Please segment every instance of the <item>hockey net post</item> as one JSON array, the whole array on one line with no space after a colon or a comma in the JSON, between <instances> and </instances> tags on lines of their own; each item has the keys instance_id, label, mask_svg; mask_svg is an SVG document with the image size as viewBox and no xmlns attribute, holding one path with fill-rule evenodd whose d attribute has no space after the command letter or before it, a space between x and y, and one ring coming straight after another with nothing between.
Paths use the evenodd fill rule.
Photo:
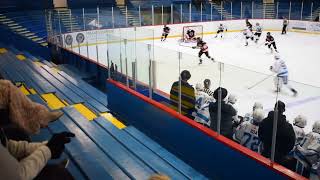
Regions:
<instances>
[{"instance_id":1,"label":"hockey net post","mask_svg":"<svg viewBox=\"0 0 320 180\"><path fill-rule=\"evenodd\" d=\"M189 42L188 41L188 39L186 39L187 35L187 31L190 30L194 30L195 34L194 37L196 38L200 37L202 40L203 36L203 26L201 25L195 25L193 26L184 26L183 29L181 41L185 43Z\"/></svg>"}]
</instances>

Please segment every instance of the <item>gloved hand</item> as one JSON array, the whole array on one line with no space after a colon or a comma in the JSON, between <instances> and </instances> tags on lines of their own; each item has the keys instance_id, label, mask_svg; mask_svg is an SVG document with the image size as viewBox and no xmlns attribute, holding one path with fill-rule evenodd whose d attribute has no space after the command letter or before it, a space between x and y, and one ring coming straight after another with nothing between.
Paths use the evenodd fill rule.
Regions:
<instances>
[{"instance_id":1,"label":"gloved hand","mask_svg":"<svg viewBox=\"0 0 320 180\"><path fill-rule=\"evenodd\" d=\"M70 142L72 137L76 136L73 133L69 132L60 132L62 133L53 134L53 135L47 144L47 146L50 150L52 155L52 159L56 159L59 158L62 153L64 149L64 145Z\"/></svg>"}]
</instances>

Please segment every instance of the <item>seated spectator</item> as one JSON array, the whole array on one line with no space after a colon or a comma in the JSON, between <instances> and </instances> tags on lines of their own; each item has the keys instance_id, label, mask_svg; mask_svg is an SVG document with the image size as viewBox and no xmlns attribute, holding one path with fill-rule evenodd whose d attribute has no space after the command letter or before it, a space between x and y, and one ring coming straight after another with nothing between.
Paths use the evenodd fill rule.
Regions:
<instances>
[{"instance_id":1,"label":"seated spectator","mask_svg":"<svg viewBox=\"0 0 320 180\"><path fill-rule=\"evenodd\" d=\"M226 98L228 94L228 92L225 88L219 87L214 91L214 95L213 95L216 101L217 102L214 102L210 103L209 107L210 117L211 121L210 128L215 131L218 131L217 127L218 119L217 117L218 113L218 94L219 88L221 91L221 115L220 130L220 134L230 139L232 139L233 131L233 125L232 120L233 122L233 117L237 114L236 110L229 104L226 103Z\"/></svg>"},{"instance_id":2,"label":"seated spectator","mask_svg":"<svg viewBox=\"0 0 320 180\"><path fill-rule=\"evenodd\" d=\"M5 116L0 116L0 163L1 168L0 172L3 179L32 179L36 177L36 179L55 179L59 178L68 179L73 179L66 169L59 164L57 165L46 165L49 159L55 159L59 158L64 148L64 144L70 142L70 137L75 136L71 133L66 132L53 135L49 142L35 143L30 143L26 141L16 141L8 137L6 133L9 132L13 134L10 136L21 137L21 131L13 130L14 131L3 130L4 126L6 128L10 125L10 127L18 127L23 130L24 133L33 134L38 133L41 127L46 127L48 123L59 118L63 113L59 111L55 112L49 112L45 106L32 102L16 87L9 81L0 80L0 112Z\"/></svg>"},{"instance_id":3,"label":"seated spectator","mask_svg":"<svg viewBox=\"0 0 320 180\"><path fill-rule=\"evenodd\" d=\"M195 118L193 119L197 122L206 126L209 126L210 124L209 104L211 101L212 103L212 98L207 94L204 91L203 93L203 88L201 84L197 83L199 84L196 84L196 93L195 91L196 99L196 107L195 105L196 111L192 114Z\"/></svg>"},{"instance_id":4,"label":"seated spectator","mask_svg":"<svg viewBox=\"0 0 320 180\"><path fill-rule=\"evenodd\" d=\"M320 121L316 121L313 125L312 132L308 133L305 137L302 143L302 144L296 146L295 150L294 151L294 156L298 161L301 165L302 164L305 170L303 174L304 176L308 177L310 173L310 178L313 177L317 176L316 173L320 165L320 155L319 157L320 151Z\"/></svg>"},{"instance_id":5,"label":"seated spectator","mask_svg":"<svg viewBox=\"0 0 320 180\"><path fill-rule=\"evenodd\" d=\"M252 150L253 151L260 153L260 148L261 142L258 136L258 131L260 122L264 119L264 111L261 109L256 109L253 113L253 117L252 121L245 121L240 124L236 130L235 135L234 133L233 139L242 145Z\"/></svg>"},{"instance_id":6,"label":"seated spectator","mask_svg":"<svg viewBox=\"0 0 320 180\"><path fill-rule=\"evenodd\" d=\"M244 121L251 121L252 120L252 116L253 112L257 109L262 109L263 111L263 105L259 102L255 102L253 106L253 111L250 113L246 113L244 117Z\"/></svg>"},{"instance_id":7,"label":"seated spectator","mask_svg":"<svg viewBox=\"0 0 320 180\"><path fill-rule=\"evenodd\" d=\"M306 117L302 115L299 115L294 119L293 123L293 127L295 134L296 138L296 142L295 145L303 144L302 143L305 136L305 133L303 128L306 126L307 122L307 121Z\"/></svg>"},{"instance_id":8,"label":"seated spectator","mask_svg":"<svg viewBox=\"0 0 320 180\"><path fill-rule=\"evenodd\" d=\"M285 105L282 101L278 101L275 105L275 108L278 107L277 133L276 135L275 162L276 162L286 167L288 167L287 160L288 160L286 156L287 156L290 151L291 151L295 144L295 134L292 125L286 121L286 117L283 113L285 112ZM272 157L271 156L271 149L273 129L274 113L274 111L270 111L267 117L261 123L259 127L258 133L259 137L263 144L263 146L262 155L268 158Z\"/></svg>"},{"instance_id":9,"label":"seated spectator","mask_svg":"<svg viewBox=\"0 0 320 180\"><path fill-rule=\"evenodd\" d=\"M210 97L213 97L213 92L211 90L211 83L210 79L205 79L204 81L204 85L203 92L207 93Z\"/></svg>"},{"instance_id":10,"label":"seated spectator","mask_svg":"<svg viewBox=\"0 0 320 180\"><path fill-rule=\"evenodd\" d=\"M192 115L192 114L195 110L195 91L193 87L188 83L188 81L191 77L191 75L189 71L185 70L183 71L182 71L180 75L181 81L181 113L186 116L192 119L194 119L194 117ZM172 104L174 110L179 111L179 81L177 81L172 84L170 92L170 98L171 106Z\"/></svg>"}]
</instances>

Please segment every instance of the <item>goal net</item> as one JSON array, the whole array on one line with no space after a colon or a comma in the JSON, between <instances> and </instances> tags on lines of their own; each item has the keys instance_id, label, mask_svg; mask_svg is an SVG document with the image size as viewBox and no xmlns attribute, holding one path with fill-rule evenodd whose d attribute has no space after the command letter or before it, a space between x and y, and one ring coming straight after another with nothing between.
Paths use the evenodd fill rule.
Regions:
<instances>
[{"instance_id":1,"label":"goal net","mask_svg":"<svg viewBox=\"0 0 320 180\"><path fill-rule=\"evenodd\" d=\"M194 26L184 26L183 29L182 38L182 42L186 43L191 42L193 43L196 42L196 38L200 37L201 39L203 36L203 26L201 25L196 25ZM193 30L194 32L194 37L190 38L188 34L187 35L188 30Z\"/></svg>"}]
</instances>

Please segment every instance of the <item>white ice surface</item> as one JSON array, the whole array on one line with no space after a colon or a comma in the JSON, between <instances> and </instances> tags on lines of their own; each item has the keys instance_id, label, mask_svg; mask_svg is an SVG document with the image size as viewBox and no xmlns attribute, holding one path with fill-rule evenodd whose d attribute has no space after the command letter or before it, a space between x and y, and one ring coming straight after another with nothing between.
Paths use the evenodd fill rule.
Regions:
<instances>
[{"instance_id":1,"label":"white ice surface","mask_svg":"<svg viewBox=\"0 0 320 180\"><path fill-rule=\"evenodd\" d=\"M273 54L264 45L265 33L263 33L258 44L250 41L248 47L244 47L244 39L240 33L226 33L224 38L213 38L213 35L204 36L204 40L208 43L210 55L214 57L216 61L225 63L220 72L219 63L213 63L203 55L204 62L201 66L197 65L199 61L197 55L199 50L179 45L178 38L170 38L163 42L155 39L153 52L156 63L157 88L169 94L171 84L179 78L179 66L178 51L182 52L182 57L180 63L180 71L186 69L190 71L192 75L190 82L194 87L196 83L200 83L207 78L212 80L212 90L218 87L220 83L222 87L228 88L229 93L235 94L238 98L237 106L240 116L251 111L253 103L257 101L262 103L266 110L266 114L274 105L276 101L277 95L274 91L273 77L269 78L262 83L249 90L247 88L272 74L268 68L274 63ZM274 37L281 57L286 61L289 71L289 77L291 86L295 88L299 93L297 97L293 97L291 92L284 88L282 92L279 94L278 99L284 101L287 105L286 111L287 119L292 122L293 118L299 114L303 114L308 118L306 132L310 131L314 121L320 120L320 113L319 109L320 105L320 58L319 54L320 48L320 35L316 35L290 32L286 35L282 35L278 32L271 32ZM121 47L122 52L127 51L127 58L128 64L132 63L137 55L138 67L138 80L144 82L148 82L148 62L149 56L146 44L151 42L139 42L136 47L132 44L125 49ZM119 44L109 45L109 55L114 62L120 67L120 48ZM107 64L106 57L106 51L107 45L99 45L99 62ZM96 46L89 46L89 58L96 59ZM87 52L86 47L81 47L81 54L87 57ZM123 72L125 74L124 56L122 53ZM128 74L132 74L130 64L128 67ZM78 48L73 49L78 53ZM138 53L135 53L135 47Z\"/></svg>"}]
</instances>

